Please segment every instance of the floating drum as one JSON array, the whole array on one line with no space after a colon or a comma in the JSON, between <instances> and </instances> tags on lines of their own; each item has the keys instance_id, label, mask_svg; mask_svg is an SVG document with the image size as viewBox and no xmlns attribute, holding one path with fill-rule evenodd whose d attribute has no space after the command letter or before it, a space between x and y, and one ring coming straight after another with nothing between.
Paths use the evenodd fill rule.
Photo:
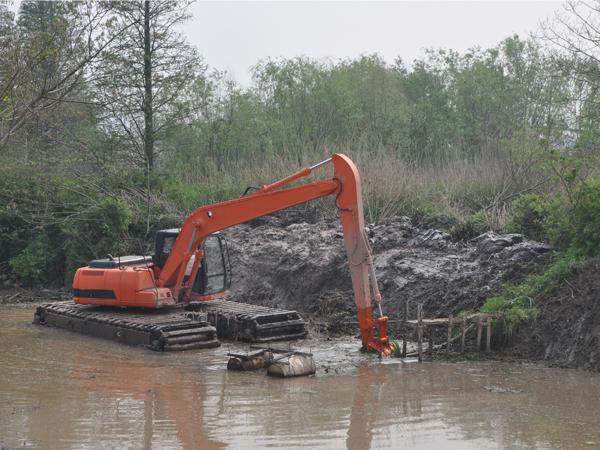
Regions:
<instances>
[{"instance_id":1,"label":"floating drum","mask_svg":"<svg viewBox=\"0 0 600 450\"><path fill-rule=\"evenodd\" d=\"M268 367L267 372L268 376L281 377L283 378L290 377L311 375L316 372L316 366L314 362L312 354L306 353L295 352L288 356L286 361L283 360L275 361Z\"/></svg>"}]
</instances>

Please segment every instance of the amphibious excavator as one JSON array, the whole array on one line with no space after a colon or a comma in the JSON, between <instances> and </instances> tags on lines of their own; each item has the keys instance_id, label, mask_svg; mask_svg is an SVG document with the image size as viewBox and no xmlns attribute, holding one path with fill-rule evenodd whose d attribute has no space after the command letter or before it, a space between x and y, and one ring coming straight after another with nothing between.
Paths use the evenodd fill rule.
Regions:
<instances>
[{"instance_id":1,"label":"amphibious excavator","mask_svg":"<svg viewBox=\"0 0 600 450\"><path fill-rule=\"evenodd\" d=\"M95 260L76 271L73 283L73 302L60 302L39 306L34 317L34 323L53 326L133 344L141 344L155 350L182 350L219 346L219 337L255 342L298 338L306 335L305 324L297 312L240 303L224 299L231 277L227 244L220 231L287 208L332 195L339 210L357 310L363 348L386 356L393 351L387 335L387 317L383 313L370 250L364 227L363 209L359 171L351 159L342 154L334 154L330 158L271 184L265 185L239 198L198 208L185 220L180 229L161 230L156 235L154 256L128 256ZM331 161L334 169L334 177L289 186Z\"/></svg>"}]
</instances>

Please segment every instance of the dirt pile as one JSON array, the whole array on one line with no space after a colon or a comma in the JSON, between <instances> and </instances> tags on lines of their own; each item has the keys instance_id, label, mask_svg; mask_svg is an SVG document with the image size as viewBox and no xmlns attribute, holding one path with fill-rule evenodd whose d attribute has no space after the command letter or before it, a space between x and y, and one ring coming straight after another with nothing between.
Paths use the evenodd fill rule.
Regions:
<instances>
[{"instance_id":1,"label":"dirt pile","mask_svg":"<svg viewBox=\"0 0 600 450\"><path fill-rule=\"evenodd\" d=\"M399 217L368 227L368 234L373 248L375 267L383 297L385 312L392 318L402 317L407 299L411 306L411 315L415 313L417 303L423 303L425 316L438 317L479 308L488 296L499 291L504 283L517 281L545 263L549 257L549 247L543 244L526 240L521 235L497 235L489 232L469 242L454 242L447 233L436 229L422 230L414 227L407 217ZM236 300L256 304L296 309L314 322L324 324L328 332L339 331L343 322L355 321L356 317L347 259L345 254L341 229L336 222L290 223L286 218L270 217L257 223L240 226L228 231L233 272L232 297Z\"/></svg>"}]
</instances>

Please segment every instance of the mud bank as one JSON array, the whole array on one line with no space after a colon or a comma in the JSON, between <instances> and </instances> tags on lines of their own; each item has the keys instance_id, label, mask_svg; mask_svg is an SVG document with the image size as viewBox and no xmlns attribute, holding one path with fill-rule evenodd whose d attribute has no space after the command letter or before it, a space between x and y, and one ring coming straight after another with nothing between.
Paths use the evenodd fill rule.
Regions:
<instances>
[{"instance_id":1,"label":"mud bank","mask_svg":"<svg viewBox=\"0 0 600 450\"><path fill-rule=\"evenodd\" d=\"M69 300L72 298L72 292L70 288L59 288L55 289L35 288L9 287L11 288L6 288L0 289L0 305L12 305L34 303L44 303Z\"/></svg>"},{"instance_id":2,"label":"mud bank","mask_svg":"<svg viewBox=\"0 0 600 450\"><path fill-rule=\"evenodd\" d=\"M507 346L502 349L502 353L537 360L543 360L552 366L600 371L600 277L600 261L591 261L580 267L575 269L562 286L545 298L539 303L540 315L536 321L521 326L511 335Z\"/></svg>"},{"instance_id":3,"label":"mud bank","mask_svg":"<svg viewBox=\"0 0 600 450\"><path fill-rule=\"evenodd\" d=\"M368 233L373 248L375 267L384 300L385 311L392 319L403 317L406 300L410 302L412 316L418 303L422 303L426 317L443 317L461 312L478 310L489 296L499 291L505 283L518 281L531 272L540 269L550 258L549 247L540 243L526 240L520 235L496 235L488 233L466 242L453 242L448 233L433 229L424 230L416 228L407 217L398 217L370 227ZM236 300L269 306L277 306L298 310L323 331L329 333L344 332L355 328L343 327L344 323L355 321L356 317L347 259L344 251L342 231L336 222L320 221L313 223L289 223L287 218L271 217L254 224L237 227L226 234L230 243L232 265L234 269L232 295Z\"/></svg>"}]
</instances>

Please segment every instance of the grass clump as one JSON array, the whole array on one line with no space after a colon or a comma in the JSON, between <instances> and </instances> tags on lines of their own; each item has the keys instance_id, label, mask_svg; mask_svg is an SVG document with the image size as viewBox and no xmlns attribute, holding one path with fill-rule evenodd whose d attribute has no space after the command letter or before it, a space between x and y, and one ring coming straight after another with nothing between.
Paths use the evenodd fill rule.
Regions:
<instances>
[{"instance_id":1,"label":"grass clump","mask_svg":"<svg viewBox=\"0 0 600 450\"><path fill-rule=\"evenodd\" d=\"M449 230L450 234L455 241L464 241L472 239L488 230L489 228L485 215L481 210L464 218L456 221Z\"/></svg>"},{"instance_id":2,"label":"grass clump","mask_svg":"<svg viewBox=\"0 0 600 450\"><path fill-rule=\"evenodd\" d=\"M539 315L539 301L546 295L560 286L563 281L567 278L580 263L581 259L573 254L567 253L557 259L540 274L531 274L518 284L507 285L501 293L488 299L481 309L482 312L498 314L504 321L509 335L515 326L522 322L536 319Z\"/></svg>"}]
</instances>

